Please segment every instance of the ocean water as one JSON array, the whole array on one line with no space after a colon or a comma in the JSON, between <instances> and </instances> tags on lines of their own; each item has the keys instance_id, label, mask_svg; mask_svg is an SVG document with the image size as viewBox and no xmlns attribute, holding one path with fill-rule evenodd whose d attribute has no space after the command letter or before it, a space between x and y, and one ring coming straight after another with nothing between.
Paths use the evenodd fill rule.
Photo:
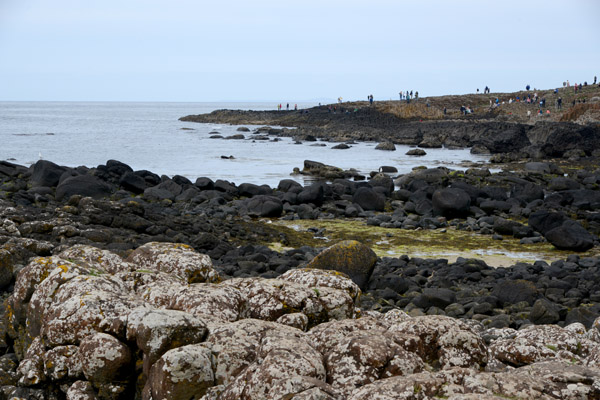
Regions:
<instances>
[{"instance_id":1,"label":"ocean water","mask_svg":"<svg viewBox=\"0 0 600 400\"><path fill-rule=\"evenodd\" d=\"M295 167L302 168L305 159L317 161L347 169L355 168L365 175L383 165L395 166L402 173L410 172L413 167L423 165L428 167L445 166L455 169L465 169L458 164L464 161L487 162L487 157L470 154L468 149L425 149L428 155L421 157L406 156L409 146L400 146L393 152L375 150L376 142L359 143L346 150L332 150L333 144L325 142L326 146L317 148L314 141L296 145L291 138L283 138L279 141L253 141L251 132L236 132L238 126L219 124L202 124L178 121L184 115L207 113L217 109L244 109L260 110L275 109L276 104L264 103L170 103L100 102L0 102L0 159L28 166L40 159L46 159L61 165L94 167L113 158L131 166L134 170L145 169L161 175L183 175L194 181L197 177L204 176L214 179L225 179L239 184L246 182L276 186L281 179L292 178L306 185L306 177L290 175ZM216 131L223 136L244 133L246 140L209 139L210 133ZM298 104L298 108L311 107L317 104ZM233 159L224 159L220 156L233 156ZM252 130L257 127L245 125Z\"/></svg>"}]
</instances>

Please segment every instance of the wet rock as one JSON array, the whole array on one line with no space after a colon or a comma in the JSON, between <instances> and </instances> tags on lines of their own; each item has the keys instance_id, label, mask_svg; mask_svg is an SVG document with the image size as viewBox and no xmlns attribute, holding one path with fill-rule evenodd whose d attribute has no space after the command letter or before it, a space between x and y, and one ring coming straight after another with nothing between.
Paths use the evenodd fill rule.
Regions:
<instances>
[{"instance_id":1,"label":"wet rock","mask_svg":"<svg viewBox=\"0 0 600 400\"><path fill-rule=\"evenodd\" d=\"M357 241L343 241L324 250L315 257L306 267L327 270L333 270L341 272L349 276L361 289L365 289L373 270L377 257L375 253L368 247Z\"/></svg>"},{"instance_id":2,"label":"wet rock","mask_svg":"<svg viewBox=\"0 0 600 400\"><path fill-rule=\"evenodd\" d=\"M406 152L405 154L411 156L423 156L427 154L423 149L415 148L417 149L412 149Z\"/></svg>"},{"instance_id":3,"label":"wet rock","mask_svg":"<svg viewBox=\"0 0 600 400\"><path fill-rule=\"evenodd\" d=\"M394 143L390 142L381 142L383 143L379 143L375 148L376 150L395 151L396 149Z\"/></svg>"},{"instance_id":4,"label":"wet rock","mask_svg":"<svg viewBox=\"0 0 600 400\"><path fill-rule=\"evenodd\" d=\"M551 229L545 233L544 237L558 249L576 251L584 251L588 250L594 246L594 238L578 221L568 220L563 222L561 226Z\"/></svg>"}]
</instances>

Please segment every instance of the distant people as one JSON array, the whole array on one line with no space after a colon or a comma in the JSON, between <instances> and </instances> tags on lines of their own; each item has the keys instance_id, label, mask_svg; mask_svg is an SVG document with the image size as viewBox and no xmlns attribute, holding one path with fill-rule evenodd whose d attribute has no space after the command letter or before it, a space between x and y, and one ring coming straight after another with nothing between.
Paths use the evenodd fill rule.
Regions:
<instances>
[{"instance_id":1,"label":"distant people","mask_svg":"<svg viewBox=\"0 0 600 400\"><path fill-rule=\"evenodd\" d=\"M570 84L568 79L566 82L567 87L570 87Z\"/></svg>"},{"instance_id":2,"label":"distant people","mask_svg":"<svg viewBox=\"0 0 600 400\"><path fill-rule=\"evenodd\" d=\"M567 82L563 81L563 88L566 87L566 83Z\"/></svg>"},{"instance_id":3,"label":"distant people","mask_svg":"<svg viewBox=\"0 0 600 400\"><path fill-rule=\"evenodd\" d=\"M410 103L411 93L410 95L407 91L406 98L406 103L408 104Z\"/></svg>"},{"instance_id":4,"label":"distant people","mask_svg":"<svg viewBox=\"0 0 600 400\"><path fill-rule=\"evenodd\" d=\"M531 117L531 110L527 110L527 118L530 119Z\"/></svg>"},{"instance_id":5,"label":"distant people","mask_svg":"<svg viewBox=\"0 0 600 400\"><path fill-rule=\"evenodd\" d=\"M593 84L595 85L597 81L597 77L595 75L594 78Z\"/></svg>"},{"instance_id":6,"label":"distant people","mask_svg":"<svg viewBox=\"0 0 600 400\"><path fill-rule=\"evenodd\" d=\"M372 94L368 96L369 102L371 106L373 103L373 96Z\"/></svg>"},{"instance_id":7,"label":"distant people","mask_svg":"<svg viewBox=\"0 0 600 400\"><path fill-rule=\"evenodd\" d=\"M410 94L411 98L413 96L413 92L411 89Z\"/></svg>"},{"instance_id":8,"label":"distant people","mask_svg":"<svg viewBox=\"0 0 600 400\"><path fill-rule=\"evenodd\" d=\"M560 96L557 100L557 108L560 109L562 108L562 99Z\"/></svg>"},{"instance_id":9,"label":"distant people","mask_svg":"<svg viewBox=\"0 0 600 400\"><path fill-rule=\"evenodd\" d=\"M476 91L477 94L479 94L479 88L477 88Z\"/></svg>"},{"instance_id":10,"label":"distant people","mask_svg":"<svg viewBox=\"0 0 600 400\"><path fill-rule=\"evenodd\" d=\"M528 85L530 84L526 85L526 90L529 91L530 89L530 85Z\"/></svg>"},{"instance_id":11,"label":"distant people","mask_svg":"<svg viewBox=\"0 0 600 400\"><path fill-rule=\"evenodd\" d=\"M415 94L415 100L418 99L418 91L416 91Z\"/></svg>"},{"instance_id":12,"label":"distant people","mask_svg":"<svg viewBox=\"0 0 600 400\"><path fill-rule=\"evenodd\" d=\"M287 103L286 108L288 112L289 110L289 103Z\"/></svg>"},{"instance_id":13,"label":"distant people","mask_svg":"<svg viewBox=\"0 0 600 400\"><path fill-rule=\"evenodd\" d=\"M403 92L401 91L399 92L399 96L400 102L402 100L403 96Z\"/></svg>"},{"instance_id":14,"label":"distant people","mask_svg":"<svg viewBox=\"0 0 600 400\"><path fill-rule=\"evenodd\" d=\"M294 110L297 111L297 104L294 105Z\"/></svg>"},{"instance_id":15,"label":"distant people","mask_svg":"<svg viewBox=\"0 0 600 400\"><path fill-rule=\"evenodd\" d=\"M447 114L447 110L446 107L444 107L443 112L444 116L445 115Z\"/></svg>"}]
</instances>

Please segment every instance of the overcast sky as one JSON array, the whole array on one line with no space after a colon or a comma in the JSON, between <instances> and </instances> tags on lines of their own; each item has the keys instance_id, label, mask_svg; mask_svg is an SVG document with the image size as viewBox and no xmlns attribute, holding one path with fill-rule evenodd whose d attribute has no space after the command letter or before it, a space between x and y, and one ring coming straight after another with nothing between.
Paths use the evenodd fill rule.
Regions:
<instances>
[{"instance_id":1,"label":"overcast sky","mask_svg":"<svg viewBox=\"0 0 600 400\"><path fill-rule=\"evenodd\" d=\"M600 75L600 0L516 0L406 1L395 0L209 1L187 0L0 0L0 100L137 101L266 101L287 102L316 101L341 97L345 100L364 99L371 93L377 99L397 98L400 90L418 90L421 96L469 93L489 85L492 91L510 91L522 89L527 84L540 88L556 87L569 78L571 83L593 80L594 75Z\"/></svg>"}]
</instances>

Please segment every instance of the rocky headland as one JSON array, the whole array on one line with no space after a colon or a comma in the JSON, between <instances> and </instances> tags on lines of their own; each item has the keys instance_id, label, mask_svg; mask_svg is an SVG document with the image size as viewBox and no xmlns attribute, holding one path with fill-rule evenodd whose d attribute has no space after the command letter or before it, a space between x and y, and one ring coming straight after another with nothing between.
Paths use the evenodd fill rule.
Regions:
<instances>
[{"instance_id":1,"label":"rocky headland","mask_svg":"<svg viewBox=\"0 0 600 400\"><path fill-rule=\"evenodd\" d=\"M183 176L160 176L113 160L93 168L69 168L42 159L29 168L0 160L0 287L3 291L0 324L0 398L15 399L439 399L599 399L600 395L600 261L597 250L600 219L599 129L592 106L568 123L555 116L536 123L515 120L497 109L479 115L462 117L438 118L438 100L431 98L425 109L430 119L383 112L384 103L334 114L326 107L300 112L248 112L222 111L188 120L297 127L293 129L264 127L251 133L297 136L299 140L377 140L381 142L465 146L489 152L502 172L492 173L482 165L460 170L418 168L402 176L385 166L365 177L307 160L301 171L321 179L306 187L288 178L275 187L200 178L193 182ZM491 243L510 241L526 249L551 248L558 258L498 267L476 258L428 258L382 255L364 233L376 228L384 230L387 241L407 231L416 235L432 233L449 248L461 249L473 238ZM333 234L319 224L338 220L361 228ZM292 229L293 223L309 223L310 229Z\"/></svg>"}]
</instances>

